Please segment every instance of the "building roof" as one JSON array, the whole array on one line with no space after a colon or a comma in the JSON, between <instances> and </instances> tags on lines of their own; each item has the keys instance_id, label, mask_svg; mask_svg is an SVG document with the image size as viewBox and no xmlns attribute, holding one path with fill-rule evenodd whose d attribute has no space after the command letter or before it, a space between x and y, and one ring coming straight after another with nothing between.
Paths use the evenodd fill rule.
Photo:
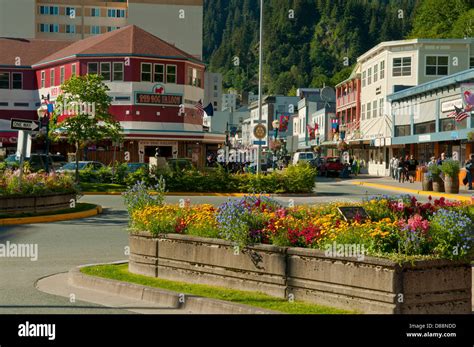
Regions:
<instances>
[{"instance_id":1,"label":"building roof","mask_svg":"<svg viewBox=\"0 0 474 347\"><path fill-rule=\"evenodd\" d=\"M474 68L440 78L438 79L405 89L401 91L388 95L387 98L389 101L393 101L398 100L415 95L427 92L435 89L440 88L446 87L453 84L466 82L474 80Z\"/></svg>"},{"instance_id":2,"label":"building roof","mask_svg":"<svg viewBox=\"0 0 474 347\"><path fill-rule=\"evenodd\" d=\"M45 57L52 54L57 51L62 49L71 44L71 41L59 40L26 39L19 38L0 38L0 66L31 67L31 66ZM18 58L20 59L18 63Z\"/></svg>"},{"instance_id":3,"label":"building roof","mask_svg":"<svg viewBox=\"0 0 474 347\"><path fill-rule=\"evenodd\" d=\"M193 56L181 50L173 45L134 25L129 25L120 29L99 35L89 37L85 39L75 42L60 50L39 60L36 65L40 65L56 61L73 57L102 56L135 56L148 57L171 58L190 60L203 64Z\"/></svg>"},{"instance_id":4,"label":"building roof","mask_svg":"<svg viewBox=\"0 0 474 347\"><path fill-rule=\"evenodd\" d=\"M356 63L350 75L347 79L340 82L335 86L338 87L341 85L356 79L360 79L360 71L361 65L360 63Z\"/></svg>"},{"instance_id":5,"label":"building roof","mask_svg":"<svg viewBox=\"0 0 474 347\"><path fill-rule=\"evenodd\" d=\"M357 58L357 62L361 62L369 58L379 52L387 48L388 47L392 47L408 45L413 44L474 44L474 38L454 39L420 39L415 39L403 40L389 41L385 41L380 43L369 50Z\"/></svg>"}]
</instances>

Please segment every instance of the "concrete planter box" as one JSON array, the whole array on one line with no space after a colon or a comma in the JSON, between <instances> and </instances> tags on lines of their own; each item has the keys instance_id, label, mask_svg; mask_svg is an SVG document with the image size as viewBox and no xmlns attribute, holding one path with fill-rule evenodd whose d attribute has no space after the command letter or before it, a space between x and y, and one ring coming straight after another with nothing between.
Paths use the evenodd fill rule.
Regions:
<instances>
[{"instance_id":1,"label":"concrete planter box","mask_svg":"<svg viewBox=\"0 0 474 347\"><path fill-rule=\"evenodd\" d=\"M130 255L129 270L133 273L179 281L228 287L234 289L260 291L276 297L287 298L291 295L296 299L366 313L438 314L461 313L469 314L472 310L472 272L469 262L455 262L442 260L417 262L403 265L381 258L366 257L361 262L354 258L328 257L320 250L259 245L240 251L227 241L173 234L161 235L154 237L147 233L135 233L130 235Z\"/></svg>"},{"instance_id":2,"label":"concrete planter box","mask_svg":"<svg viewBox=\"0 0 474 347\"><path fill-rule=\"evenodd\" d=\"M76 199L76 194L66 193L57 193L55 194L51 194L40 196L4 197L0 197L0 213L32 213L52 211L66 209L70 207L70 199Z\"/></svg>"}]
</instances>

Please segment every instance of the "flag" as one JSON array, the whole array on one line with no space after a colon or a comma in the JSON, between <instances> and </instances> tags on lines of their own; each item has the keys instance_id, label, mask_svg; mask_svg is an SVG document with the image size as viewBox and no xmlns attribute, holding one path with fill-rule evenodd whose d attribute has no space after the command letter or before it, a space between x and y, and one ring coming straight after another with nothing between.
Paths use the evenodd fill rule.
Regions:
<instances>
[{"instance_id":1,"label":"flag","mask_svg":"<svg viewBox=\"0 0 474 347\"><path fill-rule=\"evenodd\" d=\"M194 105L197 111L198 115L198 116L203 117L204 113L204 108L202 103L200 99L195 105Z\"/></svg>"},{"instance_id":2,"label":"flag","mask_svg":"<svg viewBox=\"0 0 474 347\"><path fill-rule=\"evenodd\" d=\"M455 117L455 121L457 122L460 122L469 117L469 114L463 109L459 108L456 106L454 106L455 109L456 110L448 115L450 117Z\"/></svg>"},{"instance_id":3,"label":"flag","mask_svg":"<svg viewBox=\"0 0 474 347\"><path fill-rule=\"evenodd\" d=\"M212 117L214 113L214 108L212 104L213 103L209 103L209 105L203 109L207 116Z\"/></svg>"},{"instance_id":4,"label":"flag","mask_svg":"<svg viewBox=\"0 0 474 347\"><path fill-rule=\"evenodd\" d=\"M307 127L308 132L309 136L310 141L315 139L315 129L311 127L312 126L308 124Z\"/></svg>"},{"instance_id":5,"label":"flag","mask_svg":"<svg viewBox=\"0 0 474 347\"><path fill-rule=\"evenodd\" d=\"M332 119L331 122L333 133L337 133L338 131L339 123L338 119Z\"/></svg>"},{"instance_id":6,"label":"flag","mask_svg":"<svg viewBox=\"0 0 474 347\"><path fill-rule=\"evenodd\" d=\"M287 115L282 115L280 116L279 127L279 131L282 132L286 132L288 130L289 116Z\"/></svg>"}]
</instances>

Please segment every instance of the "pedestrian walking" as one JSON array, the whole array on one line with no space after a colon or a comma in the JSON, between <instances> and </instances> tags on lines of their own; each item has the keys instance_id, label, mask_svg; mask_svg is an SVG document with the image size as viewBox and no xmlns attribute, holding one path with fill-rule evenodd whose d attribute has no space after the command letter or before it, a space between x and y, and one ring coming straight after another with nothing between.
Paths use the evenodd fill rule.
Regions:
<instances>
[{"instance_id":1,"label":"pedestrian walking","mask_svg":"<svg viewBox=\"0 0 474 347\"><path fill-rule=\"evenodd\" d=\"M473 185L474 165L474 154L470 154L469 158L466 162L465 164L466 176L465 180L469 190L473 190Z\"/></svg>"},{"instance_id":2,"label":"pedestrian walking","mask_svg":"<svg viewBox=\"0 0 474 347\"><path fill-rule=\"evenodd\" d=\"M393 156L390 160L389 164L389 168L390 176L393 180L395 177L395 175L394 170L395 172L394 164L395 160L395 156Z\"/></svg>"},{"instance_id":3,"label":"pedestrian walking","mask_svg":"<svg viewBox=\"0 0 474 347\"><path fill-rule=\"evenodd\" d=\"M403 157L400 157L399 160L399 164L397 170L398 179L399 183L403 181L402 180L404 181L404 161Z\"/></svg>"},{"instance_id":4,"label":"pedestrian walking","mask_svg":"<svg viewBox=\"0 0 474 347\"><path fill-rule=\"evenodd\" d=\"M408 171L408 177L407 177L410 182L410 183L414 183L416 177L416 173L417 167L419 163L418 162L414 157L414 155L411 155L407 165Z\"/></svg>"},{"instance_id":5,"label":"pedestrian walking","mask_svg":"<svg viewBox=\"0 0 474 347\"><path fill-rule=\"evenodd\" d=\"M393 179L398 180L399 180L399 170L398 172L399 164L399 158L395 157L393 164Z\"/></svg>"}]
</instances>

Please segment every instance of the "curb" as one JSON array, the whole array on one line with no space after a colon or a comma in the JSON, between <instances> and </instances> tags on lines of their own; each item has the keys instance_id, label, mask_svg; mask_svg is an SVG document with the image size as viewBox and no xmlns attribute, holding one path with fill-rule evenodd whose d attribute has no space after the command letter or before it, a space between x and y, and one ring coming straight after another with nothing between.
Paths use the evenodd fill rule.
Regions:
<instances>
[{"instance_id":1,"label":"curb","mask_svg":"<svg viewBox=\"0 0 474 347\"><path fill-rule=\"evenodd\" d=\"M269 310L245 305L232 303L220 300L179 293L163 289L145 286L126 282L87 275L83 274L79 269L92 265L85 265L74 268L69 271L69 284L78 287L96 291L109 293L126 297L130 299L145 301L162 307L166 307L186 311L190 311L194 314L281 314L278 312ZM104 264L93 264L95 265L124 264L129 262L115 262Z\"/></svg>"},{"instance_id":2,"label":"curb","mask_svg":"<svg viewBox=\"0 0 474 347\"><path fill-rule=\"evenodd\" d=\"M435 192L427 191L423 191L415 189L405 188L393 186L374 183L360 182L351 182L350 184L354 185L358 185L371 187L394 191L398 191L407 193L411 193L419 195L423 195L437 197L443 197L454 200L463 201L474 203L474 198L469 196L465 196L453 194Z\"/></svg>"},{"instance_id":3,"label":"curb","mask_svg":"<svg viewBox=\"0 0 474 347\"><path fill-rule=\"evenodd\" d=\"M102 213L102 206L96 204L95 208L89 210L77 212L63 214L43 216L39 216L16 218L10 218L0 219L0 226L17 225L26 224L47 223L79 219L91 217Z\"/></svg>"}]
</instances>

